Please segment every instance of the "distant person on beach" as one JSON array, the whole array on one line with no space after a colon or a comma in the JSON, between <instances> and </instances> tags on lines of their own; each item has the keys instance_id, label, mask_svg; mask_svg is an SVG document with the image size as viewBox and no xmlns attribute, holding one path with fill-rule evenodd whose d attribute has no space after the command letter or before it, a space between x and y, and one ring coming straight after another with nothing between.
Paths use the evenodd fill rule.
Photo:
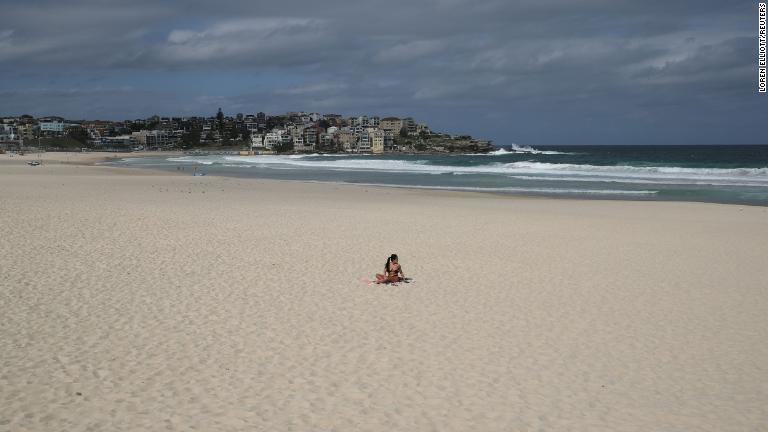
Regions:
<instances>
[{"instance_id":1,"label":"distant person on beach","mask_svg":"<svg viewBox=\"0 0 768 432\"><path fill-rule=\"evenodd\" d=\"M398 257L396 254L392 254L387 260L384 270L384 274L376 274L376 284L385 283L396 283L404 280L404 274L401 267L398 262Z\"/></svg>"}]
</instances>

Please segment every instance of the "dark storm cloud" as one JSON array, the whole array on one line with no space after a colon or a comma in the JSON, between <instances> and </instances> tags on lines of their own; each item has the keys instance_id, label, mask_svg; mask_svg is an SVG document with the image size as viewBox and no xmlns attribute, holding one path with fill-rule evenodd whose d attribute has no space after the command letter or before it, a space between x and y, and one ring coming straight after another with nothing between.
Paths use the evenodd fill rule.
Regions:
<instances>
[{"instance_id":1,"label":"dark storm cloud","mask_svg":"<svg viewBox=\"0 0 768 432\"><path fill-rule=\"evenodd\" d=\"M687 2L586 0L504 1L437 0L372 2L310 1L257 2L249 1L128 2L83 0L70 2L32 1L4 7L0 43L1 114L58 110L69 117L131 117L161 113L209 113L220 105L228 112L279 111L289 109L319 110L325 112L417 115L434 126L454 132L468 132L503 142L544 143L613 143L619 134L605 132L611 128L633 132L625 143L706 142L714 136L707 128L732 129L737 142L766 142L766 135L756 128L743 126L766 104L754 97L754 5L750 2ZM218 76L233 73L218 82L202 79L199 86L177 84L199 74ZM94 89L86 84L98 76L110 82ZM676 125L696 125L686 136ZM723 116L722 105L739 110Z\"/></svg>"}]
</instances>

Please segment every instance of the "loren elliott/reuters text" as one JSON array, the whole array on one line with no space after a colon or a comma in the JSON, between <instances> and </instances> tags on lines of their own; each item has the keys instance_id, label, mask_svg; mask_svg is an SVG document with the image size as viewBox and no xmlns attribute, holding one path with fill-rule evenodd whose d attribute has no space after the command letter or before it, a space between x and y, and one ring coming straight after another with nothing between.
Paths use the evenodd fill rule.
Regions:
<instances>
[{"instance_id":1,"label":"loren elliott/reuters text","mask_svg":"<svg viewBox=\"0 0 768 432\"><path fill-rule=\"evenodd\" d=\"M766 3L761 1L758 5L759 26L758 29L758 91L761 93L766 93Z\"/></svg>"}]
</instances>

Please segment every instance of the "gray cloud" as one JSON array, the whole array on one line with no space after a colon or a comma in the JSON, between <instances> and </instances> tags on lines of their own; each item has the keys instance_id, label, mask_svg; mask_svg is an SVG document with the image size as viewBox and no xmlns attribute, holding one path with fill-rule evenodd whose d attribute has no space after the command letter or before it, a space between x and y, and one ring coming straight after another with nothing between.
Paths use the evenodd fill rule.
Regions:
<instances>
[{"instance_id":1,"label":"gray cloud","mask_svg":"<svg viewBox=\"0 0 768 432\"><path fill-rule=\"evenodd\" d=\"M686 140L706 142L712 136L707 129L733 127L736 142L766 142L765 133L742 127L765 103L755 99L754 4L747 2L689 2L609 0L545 0L501 1L444 0L369 2L287 0L267 3L241 0L169 2L75 0L67 3L35 0L4 7L5 28L0 31L0 92L5 96L0 115L54 108L69 116L123 117L176 112L206 114L220 105L227 111L310 109L352 114L358 112L412 115L449 130L522 143L605 142L617 137L600 124L638 133L626 139L635 142L673 142L682 136L673 123L693 125ZM740 107L725 117L717 106ZM641 131L638 124L659 125L655 130ZM105 83L98 89L88 88L88 82Z\"/></svg>"},{"instance_id":2,"label":"gray cloud","mask_svg":"<svg viewBox=\"0 0 768 432\"><path fill-rule=\"evenodd\" d=\"M242 64L271 64L275 65L311 63L320 60L321 56L313 55L322 45L330 42L335 36L328 31L329 25L326 21L306 18L276 18L265 18L234 19L217 22L201 30L173 29L169 33L166 41L150 47L137 61L157 65L206 65L224 62Z\"/></svg>"}]
</instances>

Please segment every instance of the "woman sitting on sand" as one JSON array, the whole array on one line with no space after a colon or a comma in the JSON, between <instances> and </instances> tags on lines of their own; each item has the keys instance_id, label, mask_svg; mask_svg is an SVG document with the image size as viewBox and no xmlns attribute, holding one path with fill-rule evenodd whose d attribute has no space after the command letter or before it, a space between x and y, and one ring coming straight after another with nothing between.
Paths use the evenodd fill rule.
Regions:
<instances>
[{"instance_id":1,"label":"woman sitting on sand","mask_svg":"<svg viewBox=\"0 0 768 432\"><path fill-rule=\"evenodd\" d=\"M404 280L404 274L398 262L398 257L396 254L392 254L387 260L385 265L384 274L376 274L376 284L385 283L396 283Z\"/></svg>"}]
</instances>

